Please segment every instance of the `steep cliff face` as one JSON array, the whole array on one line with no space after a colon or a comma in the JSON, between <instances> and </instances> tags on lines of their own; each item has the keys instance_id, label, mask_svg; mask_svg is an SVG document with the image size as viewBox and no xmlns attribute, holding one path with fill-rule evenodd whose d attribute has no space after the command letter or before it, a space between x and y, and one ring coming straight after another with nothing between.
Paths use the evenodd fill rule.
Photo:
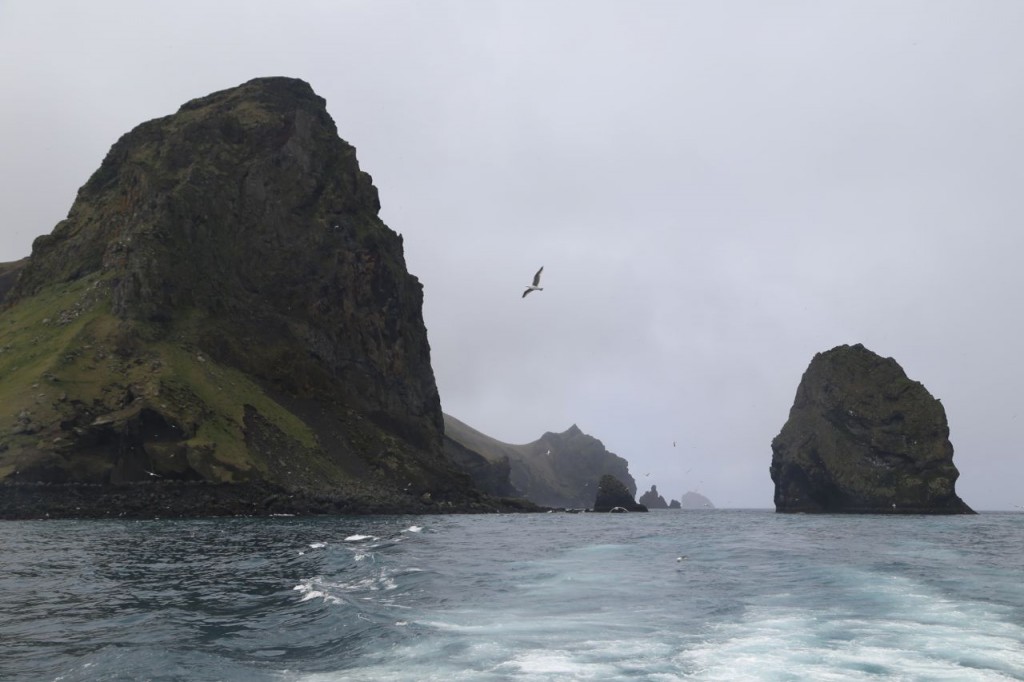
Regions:
<instances>
[{"instance_id":1,"label":"steep cliff face","mask_svg":"<svg viewBox=\"0 0 1024 682\"><path fill-rule=\"evenodd\" d=\"M446 436L467 449L481 455L493 463L508 462L510 470L510 484L527 499L542 506L561 508L589 508L602 475L610 474L623 483L632 497L636 494L636 484L628 469L628 461L608 451L599 440L582 432L575 424L563 433L546 433L539 439L528 444L513 445L491 438L447 414L444 415Z\"/></svg>"},{"instance_id":2,"label":"steep cliff face","mask_svg":"<svg viewBox=\"0 0 1024 682\"><path fill-rule=\"evenodd\" d=\"M354 148L340 138L322 99L303 81L265 77L187 103L174 115L144 123L121 138L80 192L66 219L34 242L32 254L4 295L0 336L0 481L111 484L161 480L275 484L294 490L373 495L385 489L436 502L475 494L469 481L442 453L443 422L421 310L422 286L406 271L401 238L380 221L378 195L369 175L359 169Z\"/></svg>"},{"instance_id":3,"label":"steep cliff face","mask_svg":"<svg viewBox=\"0 0 1024 682\"><path fill-rule=\"evenodd\" d=\"M775 487L776 511L786 512L972 513L969 507L955 494L954 485L959 474L952 461L953 453L944 407L918 382L910 380L893 358L882 358L859 344L839 347L816 355L802 378L788 420L772 443L773 457L770 471Z\"/></svg>"}]
</instances>

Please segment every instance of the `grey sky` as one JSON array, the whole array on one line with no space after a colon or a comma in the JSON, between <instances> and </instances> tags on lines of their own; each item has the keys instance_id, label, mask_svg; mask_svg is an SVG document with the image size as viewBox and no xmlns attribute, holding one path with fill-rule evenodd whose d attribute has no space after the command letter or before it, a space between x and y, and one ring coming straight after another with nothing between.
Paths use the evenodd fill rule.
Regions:
<instances>
[{"instance_id":1,"label":"grey sky","mask_svg":"<svg viewBox=\"0 0 1024 682\"><path fill-rule=\"evenodd\" d=\"M1024 171L1024 2L1001 2L761 2L437 2L149 2L0 0L0 262L28 255L33 237L50 232L115 140L142 121L172 113L185 101L262 76L293 75L313 85L380 191L384 222L405 237L407 266L422 281L433 363L445 411L491 436L518 444L576 424L628 460L642 490L655 483L666 498L696 489L721 506L771 507L770 444L787 417L801 375L816 352L857 341L897 362L941 400L949 417L961 498L979 510L1024 505L1020 430L1024 424L1022 338ZM522 299L522 290L542 264L545 290Z\"/></svg>"}]
</instances>

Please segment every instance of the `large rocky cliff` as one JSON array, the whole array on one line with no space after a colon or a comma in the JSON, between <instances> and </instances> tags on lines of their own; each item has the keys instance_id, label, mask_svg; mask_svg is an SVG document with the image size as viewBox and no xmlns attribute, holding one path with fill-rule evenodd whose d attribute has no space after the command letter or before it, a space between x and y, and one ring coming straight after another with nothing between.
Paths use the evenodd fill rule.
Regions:
<instances>
[{"instance_id":1,"label":"large rocky cliff","mask_svg":"<svg viewBox=\"0 0 1024 682\"><path fill-rule=\"evenodd\" d=\"M477 453L490 463L489 476L493 477L495 470L507 470L510 485L527 499L539 505L558 508L589 508L593 502L598 483L603 475L610 474L623 483L631 497L636 495L636 484L628 469L628 461L606 449L600 440L584 433L575 424L563 433L548 432L532 443L516 445L501 442L482 433L449 415L444 414L446 437L470 452Z\"/></svg>"},{"instance_id":2,"label":"large rocky cliff","mask_svg":"<svg viewBox=\"0 0 1024 682\"><path fill-rule=\"evenodd\" d=\"M209 484L203 495L218 489L266 512L293 506L323 511L431 511L474 507L480 496L444 454L442 417L421 310L422 286L406 269L401 238L379 219L378 191L357 163L355 149L340 138L323 100L302 80L264 77L187 103L172 115L145 123L120 138L79 193L66 219L35 241L29 261L0 266L0 514L17 515L26 505L42 509L53 496L43 485L93 485L77 496L121 499L108 486L130 485L137 513L149 512L145 496L195 498L190 484ZM184 493L159 492L159 485L179 487Z\"/></svg>"},{"instance_id":3,"label":"large rocky cliff","mask_svg":"<svg viewBox=\"0 0 1024 682\"><path fill-rule=\"evenodd\" d=\"M770 473L775 486L775 505L778 512L972 513L969 507L956 495L954 487L957 475L944 407L919 382L910 380L894 359L883 358L860 345L837 347L814 356L799 385L789 418L772 444L773 455Z\"/></svg>"}]
</instances>

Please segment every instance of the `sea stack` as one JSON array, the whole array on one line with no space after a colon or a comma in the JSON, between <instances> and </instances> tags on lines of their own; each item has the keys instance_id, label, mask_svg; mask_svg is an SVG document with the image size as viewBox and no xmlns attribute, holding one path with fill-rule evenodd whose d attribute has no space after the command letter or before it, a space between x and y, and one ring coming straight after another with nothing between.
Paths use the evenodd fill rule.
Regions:
<instances>
[{"instance_id":1,"label":"sea stack","mask_svg":"<svg viewBox=\"0 0 1024 682\"><path fill-rule=\"evenodd\" d=\"M143 123L116 142L53 233L36 238L29 260L0 267L0 516L197 515L222 513L424 511L473 508L480 494L443 453L443 422L422 313L422 286L405 268L402 238L380 221L378 191L357 163L355 149L341 138L323 100L304 81L288 78L262 78L185 103L174 115Z\"/></svg>"},{"instance_id":2,"label":"sea stack","mask_svg":"<svg viewBox=\"0 0 1024 682\"><path fill-rule=\"evenodd\" d=\"M638 502L649 509L668 509L669 506L664 497L659 494L655 485L652 484L651 489L640 496Z\"/></svg>"},{"instance_id":3,"label":"sea stack","mask_svg":"<svg viewBox=\"0 0 1024 682\"><path fill-rule=\"evenodd\" d=\"M626 511L633 512L648 512L647 507L636 502L626 485L610 474L604 474L599 481L593 509L596 512Z\"/></svg>"},{"instance_id":4,"label":"sea stack","mask_svg":"<svg viewBox=\"0 0 1024 682\"><path fill-rule=\"evenodd\" d=\"M909 379L894 358L883 358L859 344L840 346L814 356L800 383L789 418L772 443L773 456L770 471L775 487L774 499L777 512L877 513L916 513L939 514L974 513L955 493L955 482L959 474L953 463L953 453L944 407L921 383Z\"/></svg>"}]
</instances>

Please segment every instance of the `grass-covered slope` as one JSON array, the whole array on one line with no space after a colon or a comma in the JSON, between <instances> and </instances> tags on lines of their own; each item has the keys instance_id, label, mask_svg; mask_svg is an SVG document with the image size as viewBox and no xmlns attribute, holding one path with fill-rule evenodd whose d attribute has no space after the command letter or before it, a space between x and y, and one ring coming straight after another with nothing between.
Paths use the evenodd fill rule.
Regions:
<instances>
[{"instance_id":1,"label":"grass-covered slope","mask_svg":"<svg viewBox=\"0 0 1024 682\"><path fill-rule=\"evenodd\" d=\"M353 147L340 138L323 101L301 80L266 77L189 102L175 114L143 124L121 138L80 192L66 219L34 243L30 259L0 267L0 484L56 484L109 485L194 482L282 490L289 494L387 498L427 511L445 503L467 506L480 498L470 481L444 454L442 418L422 315L422 287L406 269L401 238L380 221L377 189L358 165Z\"/></svg>"}]
</instances>

